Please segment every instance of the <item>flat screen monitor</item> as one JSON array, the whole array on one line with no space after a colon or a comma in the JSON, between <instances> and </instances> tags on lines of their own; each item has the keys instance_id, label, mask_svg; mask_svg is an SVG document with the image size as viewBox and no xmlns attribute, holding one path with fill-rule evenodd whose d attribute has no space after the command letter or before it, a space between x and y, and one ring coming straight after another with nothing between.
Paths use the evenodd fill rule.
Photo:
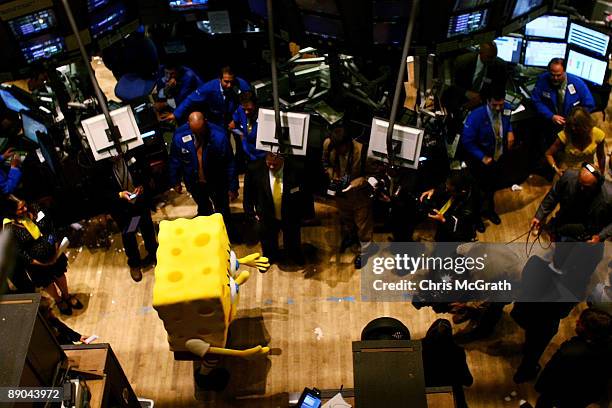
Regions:
<instances>
[{"instance_id":1,"label":"flat screen monitor","mask_svg":"<svg viewBox=\"0 0 612 408\"><path fill-rule=\"evenodd\" d=\"M489 9L484 9L471 12L451 16L448 26L447 38L451 38L456 36L469 34L471 33L480 31L486 28L488 23Z\"/></svg>"},{"instance_id":2,"label":"flat screen monitor","mask_svg":"<svg viewBox=\"0 0 612 408\"><path fill-rule=\"evenodd\" d=\"M82 121L81 124L85 133L95 160L99 160L118 155L114 148L114 143L109 138L106 132L108 125L106 121L105 116L102 114ZM134 115L130 106L125 106L110 112L113 122L119 129L121 137L120 142L128 150L144 144Z\"/></svg>"},{"instance_id":3,"label":"flat screen monitor","mask_svg":"<svg viewBox=\"0 0 612 408\"><path fill-rule=\"evenodd\" d=\"M305 33L325 38L338 39L344 39L344 31L342 22L340 19L324 17L322 16L310 14L304 14L302 15Z\"/></svg>"},{"instance_id":4,"label":"flat screen monitor","mask_svg":"<svg viewBox=\"0 0 612 408\"><path fill-rule=\"evenodd\" d=\"M61 53L65 50L65 46L63 38L58 36L49 34L38 37L29 41L20 43L20 47L23 55L27 63L29 63L38 60L51 58L53 56Z\"/></svg>"},{"instance_id":5,"label":"flat screen monitor","mask_svg":"<svg viewBox=\"0 0 612 408\"><path fill-rule=\"evenodd\" d=\"M411 7L411 1L401 0L375 0L373 3L373 19L387 19L408 18L410 13Z\"/></svg>"},{"instance_id":6,"label":"flat screen monitor","mask_svg":"<svg viewBox=\"0 0 612 408\"><path fill-rule=\"evenodd\" d=\"M581 25L571 22L568 38L568 43L578 46L601 56L606 56L609 44L610 38L608 35Z\"/></svg>"},{"instance_id":7,"label":"flat screen monitor","mask_svg":"<svg viewBox=\"0 0 612 408\"><path fill-rule=\"evenodd\" d=\"M339 16L340 14L335 0L296 0L296 4L301 10L313 12L329 14Z\"/></svg>"},{"instance_id":8,"label":"flat screen monitor","mask_svg":"<svg viewBox=\"0 0 612 408\"><path fill-rule=\"evenodd\" d=\"M598 85L603 85L604 80L608 63L606 60L598 59L592 57L570 49L566 64L566 72L577 76L583 79Z\"/></svg>"},{"instance_id":9,"label":"flat screen monitor","mask_svg":"<svg viewBox=\"0 0 612 408\"><path fill-rule=\"evenodd\" d=\"M512 16L511 18L513 19L521 17L535 10L544 4L544 0L516 0L515 7L514 5Z\"/></svg>"},{"instance_id":10,"label":"flat screen monitor","mask_svg":"<svg viewBox=\"0 0 612 408\"><path fill-rule=\"evenodd\" d=\"M405 38L406 30L406 25L399 22L380 22L374 23L373 30L373 43L377 45L402 45Z\"/></svg>"},{"instance_id":11,"label":"flat screen monitor","mask_svg":"<svg viewBox=\"0 0 612 408\"><path fill-rule=\"evenodd\" d=\"M559 43L543 41L532 41L528 40L526 43L524 65L529 66L542 67L546 67L552 58L565 58L567 43Z\"/></svg>"},{"instance_id":12,"label":"flat screen monitor","mask_svg":"<svg viewBox=\"0 0 612 408\"><path fill-rule=\"evenodd\" d=\"M392 135L393 147L397 161L400 166L414 169L418 168L420 155L424 132L423 129L405 126L401 126L396 124ZM388 162L387 149L387 130L389 126L388 121L378 118L374 118L372 122L371 131L368 149L368 157L380 160L384 162Z\"/></svg>"},{"instance_id":13,"label":"flat screen monitor","mask_svg":"<svg viewBox=\"0 0 612 408\"><path fill-rule=\"evenodd\" d=\"M456 0L453 11L457 12L458 11L462 11L486 5L492 2L494 0Z\"/></svg>"},{"instance_id":14,"label":"flat screen monitor","mask_svg":"<svg viewBox=\"0 0 612 408\"><path fill-rule=\"evenodd\" d=\"M22 111L26 111L31 110L23 104L11 94L8 90L4 89L0 89L0 97L4 103L7 108L12 111L18 113Z\"/></svg>"},{"instance_id":15,"label":"flat screen monitor","mask_svg":"<svg viewBox=\"0 0 612 408\"><path fill-rule=\"evenodd\" d=\"M265 18L267 18L268 14L267 11L267 5L266 0L249 0L248 3L249 3L249 7L252 13L258 16Z\"/></svg>"},{"instance_id":16,"label":"flat screen monitor","mask_svg":"<svg viewBox=\"0 0 612 408\"><path fill-rule=\"evenodd\" d=\"M56 18L53 10L50 9L44 10L15 19L8 22L10 29L17 39L22 39L49 29L56 26Z\"/></svg>"},{"instance_id":17,"label":"flat screen monitor","mask_svg":"<svg viewBox=\"0 0 612 408\"><path fill-rule=\"evenodd\" d=\"M92 12L105 6L109 4L111 0L88 0L88 12Z\"/></svg>"},{"instance_id":18,"label":"flat screen monitor","mask_svg":"<svg viewBox=\"0 0 612 408\"><path fill-rule=\"evenodd\" d=\"M98 38L114 30L126 22L128 13L126 7L121 1L103 10L92 14L91 19L90 30L93 38Z\"/></svg>"},{"instance_id":19,"label":"flat screen monitor","mask_svg":"<svg viewBox=\"0 0 612 408\"><path fill-rule=\"evenodd\" d=\"M288 129L289 143L291 147L291 155L305 156L308 143L308 138L310 115L301 113L285 112L281 112L281 126ZM276 126L274 110L268 109L259 109L256 148L261 150L277 152L280 145L279 140L275 137Z\"/></svg>"},{"instance_id":20,"label":"flat screen monitor","mask_svg":"<svg viewBox=\"0 0 612 408\"><path fill-rule=\"evenodd\" d=\"M208 0L168 0L168 3L171 10L178 11L205 10L209 9L208 8Z\"/></svg>"},{"instance_id":21,"label":"flat screen monitor","mask_svg":"<svg viewBox=\"0 0 612 408\"><path fill-rule=\"evenodd\" d=\"M546 15L537 18L526 25L525 30L525 34L526 36L547 38L565 40L568 21L568 16L562 16Z\"/></svg>"},{"instance_id":22,"label":"flat screen monitor","mask_svg":"<svg viewBox=\"0 0 612 408\"><path fill-rule=\"evenodd\" d=\"M523 41L522 38L507 36L499 37L494 40L497 46L498 52L498 57L509 63L518 64L520 60L522 49L522 45Z\"/></svg>"},{"instance_id":23,"label":"flat screen monitor","mask_svg":"<svg viewBox=\"0 0 612 408\"><path fill-rule=\"evenodd\" d=\"M35 143L39 144L37 132L48 134L48 130L46 126L42 123L33 118L29 115L23 112L21 115L24 135L26 138Z\"/></svg>"}]
</instances>

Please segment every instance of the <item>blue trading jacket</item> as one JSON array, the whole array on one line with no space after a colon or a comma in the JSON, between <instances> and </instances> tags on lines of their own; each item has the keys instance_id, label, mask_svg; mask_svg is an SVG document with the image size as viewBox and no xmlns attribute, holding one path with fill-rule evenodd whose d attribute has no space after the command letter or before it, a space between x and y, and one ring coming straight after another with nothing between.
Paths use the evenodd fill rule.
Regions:
<instances>
[{"instance_id":1,"label":"blue trading jacket","mask_svg":"<svg viewBox=\"0 0 612 408\"><path fill-rule=\"evenodd\" d=\"M490 117L488 112L487 105L483 105L470 112L465 122L461 142L467 153L472 157L480 161L485 156L493 157L495 150L495 135ZM502 119L503 135L504 144L506 142L508 133L513 131L510 120L511 116L511 105L505 102Z\"/></svg>"},{"instance_id":2,"label":"blue trading jacket","mask_svg":"<svg viewBox=\"0 0 612 408\"><path fill-rule=\"evenodd\" d=\"M233 120L238 130L243 134L242 141L243 149L249 161L254 161L266 156L266 152L261 150L256 149L256 142L258 125L256 120L253 124L251 132L247 132L248 126L248 119L246 114L241 105L239 106L233 116Z\"/></svg>"},{"instance_id":3,"label":"blue trading jacket","mask_svg":"<svg viewBox=\"0 0 612 408\"><path fill-rule=\"evenodd\" d=\"M180 73L177 79L178 92L173 96L177 107L192 93L203 85L204 83L194 71L188 67L182 66L179 71ZM166 84L164 68L162 67L159 74L158 73L157 88L158 92L164 89ZM165 99L169 97L168 95L164 95Z\"/></svg>"},{"instance_id":4,"label":"blue trading jacket","mask_svg":"<svg viewBox=\"0 0 612 408\"><path fill-rule=\"evenodd\" d=\"M572 108L578 106L582 106L591 112L595 107L595 103L590 91L584 82L577 76L567 73L567 86L562 113L557 111L557 90L552 87L550 81L550 74L547 72L540 75L532 92L532 99L539 114L547 119L551 119L554 114L558 114L564 117L567 117Z\"/></svg>"}]
</instances>

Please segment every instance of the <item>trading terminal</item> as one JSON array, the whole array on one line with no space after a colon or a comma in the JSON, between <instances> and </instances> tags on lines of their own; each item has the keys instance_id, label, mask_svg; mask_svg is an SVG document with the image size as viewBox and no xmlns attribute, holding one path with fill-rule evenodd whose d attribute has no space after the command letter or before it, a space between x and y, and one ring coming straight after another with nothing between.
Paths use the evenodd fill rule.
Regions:
<instances>
[{"instance_id":1,"label":"trading terminal","mask_svg":"<svg viewBox=\"0 0 612 408\"><path fill-rule=\"evenodd\" d=\"M0 211L3 222L0 237L0 405L10 407L401 407L564 408L612 406L612 135L610 118L612 3L602 0L91 0L0 0Z\"/></svg>"}]
</instances>

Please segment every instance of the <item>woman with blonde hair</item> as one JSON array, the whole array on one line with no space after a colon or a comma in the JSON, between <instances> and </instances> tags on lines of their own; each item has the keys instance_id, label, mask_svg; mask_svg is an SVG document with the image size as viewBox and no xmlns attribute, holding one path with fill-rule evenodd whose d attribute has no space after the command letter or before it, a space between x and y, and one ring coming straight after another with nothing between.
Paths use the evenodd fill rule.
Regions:
<instances>
[{"instance_id":1,"label":"woman with blonde hair","mask_svg":"<svg viewBox=\"0 0 612 408\"><path fill-rule=\"evenodd\" d=\"M605 168L605 135L604 131L597 127L595 127L595 123L588 110L583 107L576 107L570 113L567 118L564 129L557 135L557 139L548 149L545 154L548 162L556 173L561 176L566 169L579 169L584 161L595 166L595 155L599 169L602 173ZM560 163L557 163L555 157L558 153L562 153Z\"/></svg>"}]
</instances>

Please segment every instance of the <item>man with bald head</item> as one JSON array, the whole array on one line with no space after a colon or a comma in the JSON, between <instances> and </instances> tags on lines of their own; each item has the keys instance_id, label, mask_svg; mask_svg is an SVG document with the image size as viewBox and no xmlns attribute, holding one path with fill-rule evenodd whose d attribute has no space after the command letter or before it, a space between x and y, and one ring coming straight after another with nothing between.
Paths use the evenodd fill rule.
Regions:
<instances>
[{"instance_id":1,"label":"man with bald head","mask_svg":"<svg viewBox=\"0 0 612 408\"><path fill-rule=\"evenodd\" d=\"M223 215L228 231L231 227L229 201L238 197L238 181L235 169L234 157L226 130L222 126L208 122L203 113L199 112L193 112L189 115L187 123L177 129L173 138L170 154L169 173L170 182L177 192L182 193L182 180L198 206L197 215L209 215L215 212L219 212Z\"/></svg>"},{"instance_id":2,"label":"man with bald head","mask_svg":"<svg viewBox=\"0 0 612 408\"><path fill-rule=\"evenodd\" d=\"M456 95L456 99L454 103L469 109L472 109L484 103L490 94L492 89L505 89L507 77L507 70L505 62L500 58L497 57L497 45L493 42L480 44L478 53L470 53L459 56L455 61L453 66L454 76L454 81L453 85Z\"/></svg>"},{"instance_id":3,"label":"man with bald head","mask_svg":"<svg viewBox=\"0 0 612 408\"><path fill-rule=\"evenodd\" d=\"M590 242L601 242L612 237L612 183L606 181L596 168L585 162L580 170L567 170L551 189L541 203L531 224L532 228L539 229L559 203L560 209L550 223L550 228L556 240L570 239L575 240L586 240Z\"/></svg>"}]
</instances>

